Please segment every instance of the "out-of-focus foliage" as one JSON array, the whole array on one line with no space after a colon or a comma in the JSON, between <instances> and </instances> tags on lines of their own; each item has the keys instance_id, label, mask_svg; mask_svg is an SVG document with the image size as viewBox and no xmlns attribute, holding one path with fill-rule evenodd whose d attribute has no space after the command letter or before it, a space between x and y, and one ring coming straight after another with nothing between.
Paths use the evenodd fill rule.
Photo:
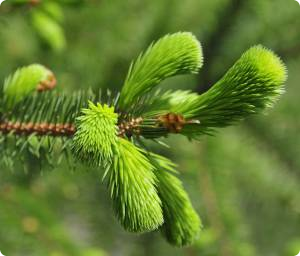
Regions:
<instances>
[{"instance_id":1,"label":"out-of-focus foliage","mask_svg":"<svg viewBox=\"0 0 300 256\"><path fill-rule=\"evenodd\" d=\"M46 43L55 51L62 51L65 47L65 43L66 45L64 34L62 29L59 24L56 23L55 20L45 13L41 11L34 11L32 15L32 24L35 29L37 33L45 43Z\"/></svg>"},{"instance_id":2,"label":"out-of-focus foliage","mask_svg":"<svg viewBox=\"0 0 300 256\"><path fill-rule=\"evenodd\" d=\"M108 255L200 255L208 256L247 255L296 255L300 249L300 198L299 194L300 154L299 84L300 54L300 5L295 1L223 0L203 1L196 0L178 1L174 0L128 1L75 0L43 1L41 5L13 4L14 1L6 0L0 7L0 76L2 80L17 67L35 62L42 63L54 71L58 79L58 86L70 91L89 87L119 89L124 81L130 61L151 42L164 34L179 31L191 31L202 41L204 56L203 72L197 77L179 77L165 82L164 87L175 89L196 89L203 91L216 82L241 54L252 45L263 44L281 56L289 71L286 92L274 109L267 115L248 120L238 127L224 129L213 137L205 137L199 142L191 145L183 138L169 138L168 142L179 150L170 154L167 148L163 153L179 164L179 170L194 207L201 215L204 228L202 235L194 246L176 250L163 241L157 233L138 236L121 231L111 215L111 208L106 191L100 183L104 171L91 168L87 171L81 167L74 173L62 164L52 172L39 170L39 162L32 158L27 166L16 167L13 171L6 170L1 162L0 185L0 251L5 255L81 255L85 256ZM33 25L32 16L41 12L59 26L59 41L53 36L39 34L37 27L42 24ZM49 40L55 40L52 46Z\"/></svg>"},{"instance_id":3,"label":"out-of-focus foliage","mask_svg":"<svg viewBox=\"0 0 300 256\"><path fill-rule=\"evenodd\" d=\"M34 64L18 69L17 71L6 79L3 87L3 96L6 97L5 102L8 102L5 107L10 110L12 108L25 97L34 91L38 89L39 85L45 81L47 81L50 76L53 76L52 72L43 66L39 64Z\"/></svg>"}]
</instances>

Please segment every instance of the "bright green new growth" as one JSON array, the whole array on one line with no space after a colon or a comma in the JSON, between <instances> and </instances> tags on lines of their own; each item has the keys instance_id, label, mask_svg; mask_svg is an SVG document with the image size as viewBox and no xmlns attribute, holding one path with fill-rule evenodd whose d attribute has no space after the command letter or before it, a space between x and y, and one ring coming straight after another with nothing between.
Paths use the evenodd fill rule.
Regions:
<instances>
[{"instance_id":1,"label":"bright green new growth","mask_svg":"<svg viewBox=\"0 0 300 256\"><path fill-rule=\"evenodd\" d=\"M161 201L157 193L156 186L156 178L153 172L154 168L149 161L144 155L144 151L137 147L127 140L120 138L117 145L118 151L114 156L112 165L108 169L105 175L108 175L108 185L113 202L113 208L118 219L125 229L132 232L145 232L157 229L163 222L163 218L161 206Z\"/></svg>"},{"instance_id":2,"label":"bright green new growth","mask_svg":"<svg viewBox=\"0 0 300 256\"><path fill-rule=\"evenodd\" d=\"M38 85L41 81L47 80L47 77L53 73L43 66L39 64L32 64L32 65L18 69L15 73L6 78L3 88L3 96L4 94L6 108L10 109L27 96L33 91L37 89Z\"/></svg>"},{"instance_id":3,"label":"bright green new growth","mask_svg":"<svg viewBox=\"0 0 300 256\"><path fill-rule=\"evenodd\" d=\"M176 173L175 166L170 160L159 155L153 154L151 152L150 157L151 162L155 167L155 174L158 180L158 192L161 199L164 217L164 223L161 229L163 234L170 243L176 246L183 246L192 244L199 236L202 226L200 218L194 209L186 192L183 187L181 181L170 173Z\"/></svg>"},{"instance_id":4,"label":"bright green new growth","mask_svg":"<svg viewBox=\"0 0 300 256\"><path fill-rule=\"evenodd\" d=\"M95 104L90 101L89 104L89 108L85 109L82 109L82 115L77 118L76 121L77 130L73 138L73 144L72 149L77 158L90 164L98 166L102 166L109 162L111 162L114 155L113 148L117 142L117 127L118 115L114 111L114 107L110 107L106 104L102 106L100 103Z\"/></svg>"},{"instance_id":5,"label":"bright green new growth","mask_svg":"<svg viewBox=\"0 0 300 256\"><path fill-rule=\"evenodd\" d=\"M207 92L199 96L198 100L189 101L182 104L182 112L188 118L198 119L202 124L187 126L183 132L189 134L193 133L192 136L203 133L212 128L227 126L241 120L250 115L258 112L272 106L277 99L284 91L283 86L287 77L287 73L286 68L282 61L271 51L261 46L255 46L246 51L242 56L226 74L222 79L218 82Z\"/></svg>"},{"instance_id":6,"label":"bright green new growth","mask_svg":"<svg viewBox=\"0 0 300 256\"><path fill-rule=\"evenodd\" d=\"M137 62L131 64L125 83L122 89L119 104L120 108L124 110L130 106L130 107L137 101L138 97L147 92L157 85L166 78L181 74L193 74L198 72L202 65L203 61L201 45L193 34L185 32L181 32L165 36L147 49L145 53L140 55L136 61Z\"/></svg>"},{"instance_id":7,"label":"bright green new growth","mask_svg":"<svg viewBox=\"0 0 300 256\"><path fill-rule=\"evenodd\" d=\"M146 100L145 105L141 108L142 110L141 116L146 117L144 118L149 118L165 114L170 112L174 113L183 114L186 108L186 103L194 102L198 100L199 96L197 93L187 90L177 90L175 91L169 90L165 92L160 92L162 91L158 90Z\"/></svg>"}]
</instances>

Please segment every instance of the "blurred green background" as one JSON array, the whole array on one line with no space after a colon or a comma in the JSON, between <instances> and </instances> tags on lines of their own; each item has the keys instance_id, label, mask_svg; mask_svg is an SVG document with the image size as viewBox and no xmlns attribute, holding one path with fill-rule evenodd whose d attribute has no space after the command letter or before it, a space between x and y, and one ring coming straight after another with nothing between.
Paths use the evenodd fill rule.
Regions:
<instances>
[{"instance_id":1,"label":"blurred green background","mask_svg":"<svg viewBox=\"0 0 300 256\"><path fill-rule=\"evenodd\" d=\"M205 58L204 67L198 76L185 76L168 79L163 85L167 88L183 88L204 92L219 79L242 53L254 44L262 44L278 53L287 65L289 76L285 93L276 106L268 114L249 119L237 126L220 130L214 137L203 137L200 142L189 143L185 138L173 136L166 140L172 148L161 152L179 164L182 179L195 207L203 220L204 228L201 236L194 246L180 249L172 247L164 241L158 232L140 235L131 234L124 231L113 216L108 193L101 181L102 170L81 167L74 170L65 163L49 171L35 164L10 170L0 162L0 251L7 256L29 255L64 256L129 256L157 255L250 256L254 255L275 256L294 256L300 251L300 120L299 116L300 44L300 5L294 0L209 0L150 0L54 0L7 0L0 7L0 76L1 80L20 66L38 62L47 66L55 72L60 90L69 91L88 88L109 88L116 91L121 87L131 60L153 41L167 33L182 31L190 31L197 35L202 44Z\"/></svg>"}]
</instances>

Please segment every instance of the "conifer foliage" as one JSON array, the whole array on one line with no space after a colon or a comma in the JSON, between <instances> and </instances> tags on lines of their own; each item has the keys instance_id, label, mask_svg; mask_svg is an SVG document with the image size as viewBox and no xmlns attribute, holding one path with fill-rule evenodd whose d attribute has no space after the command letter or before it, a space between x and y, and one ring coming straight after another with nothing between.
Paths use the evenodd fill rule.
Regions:
<instances>
[{"instance_id":1,"label":"conifer foliage","mask_svg":"<svg viewBox=\"0 0 300 256\"><path fill-rule=\"evenodd\" d=\"M57 140L61 151L67 155L70 151L78 162L104 168L103 178L107 184L113 203L113 208L118 220L125 229L132 232L146 232L159 229L168 241L175 246L189 245L199 236L202 223L181 183L177 176L176 165L171 161L144 148L142 139L158 139L172 133L181 134L191 139L197 139L204 134L211 134L217 127L225 127L272 106L282 92L287 75L286 68L280 59L271 51L261 46L255 46L246 51L225 75L202 96L190 91L165 90L156 87L166 78L182 74L196 74L202 66L203 60L201 45L193 34L185 32L180 32L171 35L167 35L153 44L131 64L128 74L121 92L113 96L109 93L97 93L89 91L77 92L69 96L58 93L54 88L56 80L52 72L43 66L36 64L21 68L7 78L1 89L1 152L3 159L20 155L29 148L31 152L37 152L42 148L48 148L47 154L51 155L57 148Z\"/></svg>"}]
</instances>

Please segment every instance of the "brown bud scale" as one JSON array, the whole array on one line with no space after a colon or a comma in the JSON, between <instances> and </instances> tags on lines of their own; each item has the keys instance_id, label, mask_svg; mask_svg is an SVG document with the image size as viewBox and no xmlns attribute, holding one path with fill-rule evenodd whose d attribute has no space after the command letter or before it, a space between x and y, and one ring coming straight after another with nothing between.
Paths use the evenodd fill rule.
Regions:
<instances>
[{"instance_id":1,"label":"brown bud scale","mask_svg":"<svg viewBox=\"0 0 300 256\"><path fill-rule=\"evenodd\" d=\"M201 123L197 120L186 120L183 115L179 114L171 113L167 113L167 114L159 116L157 119L158 126L162 126L166 128L169 132L174 133L180 133L183 128L186 124L197 124Z\"/></svg>"},{"instance_id":2,"label":"brown bud scale","mask_svg":"<svg viewBox=\"0 0 300 256\"><path fill-rule=\"evenodd\" d=\"M51 74L49 74L47 78L45 79L47 80L40 81L40 82L37 87L37 91L40 92L42 92L54 89L56 85L57 81L56 78L52 72Z\"/></svg>"},{"instance_id":3,"label":"brown bud scale","mask_svg":"<svg viewBox=\"0 0 300 256\"><path fill-rule=\"evenodd\" d=\"M140 134L140 130L139 125L143 122L143 118L139 117L138 118L134 118L128 121L123 122L119 124L119 129L118 136L123 137L126 135L127 137L131 137L134 134L138 135Z\"/></svg>"}]
</instances>

